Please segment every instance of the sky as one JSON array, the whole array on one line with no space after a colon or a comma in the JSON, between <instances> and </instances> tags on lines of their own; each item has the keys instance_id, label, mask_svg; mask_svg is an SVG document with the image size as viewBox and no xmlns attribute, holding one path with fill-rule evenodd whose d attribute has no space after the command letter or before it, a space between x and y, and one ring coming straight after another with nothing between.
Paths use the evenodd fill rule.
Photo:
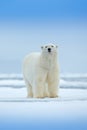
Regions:
<instances>
[{"instance_id":1,"label":"sky","mask_svg":"<svg viewBox=\"0 0 87 130\"><path fill-rule=\"evenodd\" d=\"M60 69L61 73L87 73L87 57L86 59L87 53L87 9L86 4L87 6L87 1L85 0L13 0L15 1L9 0L2 0L4 1L0 1L0 73L21 73L22 63L25 55L31 52L36 51L41 51L40 46L46 44L53 43L58 45L59 46L58 50L58 54L60 66Z\"/></svg>"}]
</instances>

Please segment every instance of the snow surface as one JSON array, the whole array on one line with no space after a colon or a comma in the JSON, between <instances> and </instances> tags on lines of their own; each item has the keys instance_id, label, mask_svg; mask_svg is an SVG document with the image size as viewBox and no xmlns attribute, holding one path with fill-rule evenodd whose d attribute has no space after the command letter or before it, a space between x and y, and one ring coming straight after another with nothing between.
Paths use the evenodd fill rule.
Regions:
<instances>
[{"instance_id":1,"label":"snow surface","mask_svg":"<svg viewBox=\"0 0 87 130\"><path fill-rule=\"evenodd\" d=\"M74 89L72 88L76 89L78 88L79 89L87 89L87 74L63 74L61 75L60 84L60 88L71 88ZM25 83L24 83L22 74L0 74L0 87L11 87L12 89L12 87L16 88L20 88L25 87Z\"/></svg>"},{"instance_id":2,"label":"snow surface","mask_svg":"<svg viewBox=\"0 0 87 130\"><path fill-rule=\"evenodd\" d=\"M0 77L0 130L34 130L32 129L39 130L62 130L60 129L69 130L87 130L87 82L87 75L85 74L81 75L61 75L60 89L59 92L59 98L54 98L34 99L27 99L26 96L27 95L26 90L25 84L23 80L23 78L21 74L13 74L9 75L5 74L1 74Z\"/></svg>"}]
</instances>

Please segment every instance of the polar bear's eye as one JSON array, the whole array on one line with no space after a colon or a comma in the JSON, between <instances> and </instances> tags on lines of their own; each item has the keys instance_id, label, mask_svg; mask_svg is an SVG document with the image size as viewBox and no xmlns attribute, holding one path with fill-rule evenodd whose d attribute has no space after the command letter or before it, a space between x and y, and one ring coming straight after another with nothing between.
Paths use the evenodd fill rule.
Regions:
<instances>
[{"instance_id":1,"label":"polar bear's eye","mask_svg":"<svg viewBox=\"0 0 87 130\"><path fill-rule=\"evenodd\" d=\"M44 47L47 48L47 46Z\"/></svg>"},{"instance_id":2,"label":"polar bear's eye","mask_svg":"<svg viewBox=\"0 0 87 130\"><path fill-rule=\"evenodd\" d=\"M50 47L55 47L53 45Z\"/></svg>"}]
</instances>

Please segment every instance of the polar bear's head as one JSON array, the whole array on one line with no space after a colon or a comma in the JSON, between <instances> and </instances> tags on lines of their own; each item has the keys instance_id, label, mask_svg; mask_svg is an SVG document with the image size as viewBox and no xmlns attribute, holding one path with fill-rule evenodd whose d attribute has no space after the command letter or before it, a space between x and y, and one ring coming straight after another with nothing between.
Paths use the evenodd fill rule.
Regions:
<instances>
[{"instance_id":1,"label":"polar bear's head","mask_svg":"<svg viewBox=\"0 0 87 130\"><path fill-rule=\"evenodd\" d=\"M53 44L49 44L47 45L41 46L42 52L51 54L56 53L57 53L57 48L59 47Z\"/></svg>"}]
</instances>

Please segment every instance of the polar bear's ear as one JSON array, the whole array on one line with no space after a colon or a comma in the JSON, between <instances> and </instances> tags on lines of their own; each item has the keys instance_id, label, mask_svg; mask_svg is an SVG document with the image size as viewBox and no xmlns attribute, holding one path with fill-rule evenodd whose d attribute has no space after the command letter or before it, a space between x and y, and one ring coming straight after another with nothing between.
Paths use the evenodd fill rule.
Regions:
<instances>
[{"instance_id":1,"label":"polar bear's ear","mask_svg":"<svg viewBox=\"0 0 87 130\"><path fill-rule=\"evenodd\" d=\"M58 45L56 45L56 48L58 48Z\"/></svg>"},{"instance_id":2,"label":"polar bear's ear","mask_svg":"<svg viewBox=\"0 0 87 130\"><path fill-rule=\"evenodd\" d=\"M41 46L41 50L42 49L45 47Z\"/></svg>"}]
</instances>

